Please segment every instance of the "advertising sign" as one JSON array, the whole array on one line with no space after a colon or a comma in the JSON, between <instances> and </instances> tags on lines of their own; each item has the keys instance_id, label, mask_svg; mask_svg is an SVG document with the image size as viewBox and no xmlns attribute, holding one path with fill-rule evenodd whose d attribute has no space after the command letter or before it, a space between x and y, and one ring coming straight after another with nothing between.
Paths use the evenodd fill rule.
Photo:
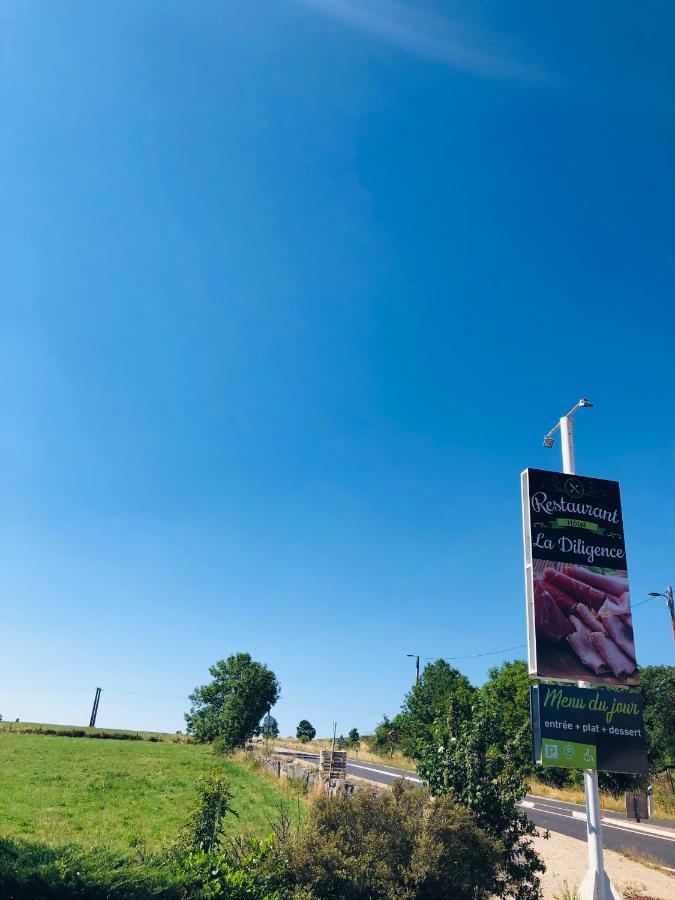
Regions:
<instances>
[{"instance_id":1,"label":"advertising sign","mask_svg":"<svg viewBox=\"0 0 675 900\"><path fill-rule=\"evenodd\" d=\"M544 766L559 766L573 768L596 768L601 771L637 774L648 772L643 717L643 700L638 692L576 687L556 684L543 684L531 688L531 710L535 761Z\"/></svg>"},{"instance_id":2,"label":"advertising sign","mask_svg":"<svg viewBox=\"0 0 675 900\"><path fill-rule=\"evenodd\" d=\"M607 685L633 686L639 683L634 642L620 493L618 482L528 468L521 475L526 581L529 671L531 675L544 679L590 682Z\"/></svg>"}]
</instances>

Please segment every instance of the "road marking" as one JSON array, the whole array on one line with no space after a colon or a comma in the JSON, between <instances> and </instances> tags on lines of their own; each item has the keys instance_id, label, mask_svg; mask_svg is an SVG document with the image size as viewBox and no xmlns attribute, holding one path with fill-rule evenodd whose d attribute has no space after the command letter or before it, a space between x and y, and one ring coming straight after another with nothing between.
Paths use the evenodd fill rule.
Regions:
<instances>
[{"instance_id":1,"label":"road marking","mask_svg":"<svg viewBox=\"0 0 675 900\"><path fill-rule=\"evenodd\" d=\"M602 826L628 832L632 834L646 836L672 842L675 842L675 837L664 833L653 828L646 827L638 829L613 821L602 819ZM556 811L551 808L541 809L536 805L530 801L521 801L520 806L529 809L536 811L541 811L546 814L569 818L573 818L580 821L586 822L586 814L576 810L566 811Z\"/></svg>"},{"instance_id":2,"label":"road marking","mask_svg":"<svg viewBox=\"0 0 675 900\"><path fill-rule=\"evenodd\" d=\"M415 776L405 775L389 771L354 763L348 760L347 763L348 767L377 773L385 776L389 776L393 778L400 778L421 784L424 782Z\"/></svg>"}]
</instances>

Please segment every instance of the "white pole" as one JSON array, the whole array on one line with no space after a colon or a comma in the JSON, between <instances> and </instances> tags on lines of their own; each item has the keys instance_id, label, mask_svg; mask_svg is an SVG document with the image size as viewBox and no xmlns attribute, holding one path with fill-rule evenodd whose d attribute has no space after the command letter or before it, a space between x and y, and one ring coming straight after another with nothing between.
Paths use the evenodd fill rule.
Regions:
<instances>
[{"instance_id":1,"label":"white pole","mask_svg":"<svg viewBox=\"0 0 675 900\"><path fill-rule=\"evenodd\" d=\"M585 795L585 802L587 826L588 871L580 886L578 893L580 900L620 900L621 896L613 887L604 869L604 858L602 836L601 815L597 771L590 769L583 769ZM563 469L565 474L576 474L574 447L574 419L569 415L560 418L560 429ZM578 687L590 687L589 683L579 680Z\"/></svg>"}]
</instances>

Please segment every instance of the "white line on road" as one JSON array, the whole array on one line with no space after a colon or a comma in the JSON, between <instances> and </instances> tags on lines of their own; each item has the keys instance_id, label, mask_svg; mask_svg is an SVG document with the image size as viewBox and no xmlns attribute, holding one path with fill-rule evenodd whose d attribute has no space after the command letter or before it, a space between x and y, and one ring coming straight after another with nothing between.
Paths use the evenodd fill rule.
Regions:
<instances>
[{"instance_id":1,"label":"white line on road","mask_svg":"<svg viewBox=\"0 0 675 900\"><path fill-rule=\"evenodd\" d=\"M348 760L347 763L348 767L377 773L386 776L399 777L403 779L422 784L422 779L409 775L402 775L388 770L384 770L358 764L352 762Z\"/></svg>"}]
</instances>

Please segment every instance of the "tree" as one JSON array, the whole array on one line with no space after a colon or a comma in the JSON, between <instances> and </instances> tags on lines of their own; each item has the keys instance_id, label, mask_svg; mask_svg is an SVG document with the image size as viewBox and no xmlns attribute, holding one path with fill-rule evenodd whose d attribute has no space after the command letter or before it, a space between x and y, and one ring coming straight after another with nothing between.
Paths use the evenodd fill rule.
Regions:
<instances>
[{"instance_id":1,"label":"tree","mask_svg":"<svg viewBox=\"0 0 675 900\"><path fill-rule=\"evenodd\" d=\"M308 720L304 719L299 722L296 731L296 737L303 743L313 740L316 735L316 730Z\"/></svg>"},{"instance_id":2,"label":"tree","mask_svg":"<svg viewBox=\"0 0 675 900\"><path fill-rule=\"evenodd\" d=\"M675 667L660 665L643 667L640 671L640 688L644 701L644 719L650 769L658 769L668 765L675 765Z\"/></svg>"},{"instance_id":3,"label":"tree","mask_svg":"<svg viewBox=\"0 0 675 900\"><path fill-rule=\"evenodd\" d=\"M350 730L348 734L347 741L348 745L354 747L358 748L360 744L360 736L358 731L355 727Z\"/></svg>"},{"instance_id":4,"label":"tree","mask_svg":"<svg viewBox=\"0 0 675 900\"><path fill-rule=\"evenodd\" d=\"M389 734L394 730L394 725L387 715L383 715L383 719L377 726L369 742L372 752L384 754L390 749L391 745Z\"/></svg>"},{"instance_id":5,"label":"tree","mask_svg":"<svg viewBox=\"0 0 675 900\"><path fill-rule=\"evenodd\" d=\"M406 696L400 712L395 718L392 726L399 732L401 749L408 756L414 759L418 758L420 747L431 739L434 724L438 719L461 718L467 714L476 691L466 677L443 660L438 660L425 666L418 682Z\"/></svg>"},{"instance_id":6,"label":"tree","mask_svg":"<svg viewBox=\"0 0 675 900\"><path fill-rule=\"evenodd\" d=\"M280 691L280 686L274 674L266 665L253 661L249 653L238 653L215 663L209 670L213 680L207 684L195 689L190 696L191 710L185 716L188 732L201 742L219 740L225 750L229 751L242 744L260 731L258 724L266 711L277 701Z\"/></svg>"},{"instance_id":7,"label":"tree","mask_svg":"<svg viewBox=\"0 0 675 900\"><path fill-rule=\"evenodd\" d=\"M532 845L531 836L536 833L535 827L517 805L526 792L527 768L522 764L530 741L529 726L525 725L513 738L503 743L497 743L502 725L493 703L483 693L477 693L467 716L459 718L439 717L433 729L433 739L421 745L418 772L427 782L434 795L449 797L472 812L477 825L501 847L498 871L492 886L492 893L497 896L509 896L519 900L536 900L539 896L539 873L544 868Z\"/></svg>"}]
</instances>

